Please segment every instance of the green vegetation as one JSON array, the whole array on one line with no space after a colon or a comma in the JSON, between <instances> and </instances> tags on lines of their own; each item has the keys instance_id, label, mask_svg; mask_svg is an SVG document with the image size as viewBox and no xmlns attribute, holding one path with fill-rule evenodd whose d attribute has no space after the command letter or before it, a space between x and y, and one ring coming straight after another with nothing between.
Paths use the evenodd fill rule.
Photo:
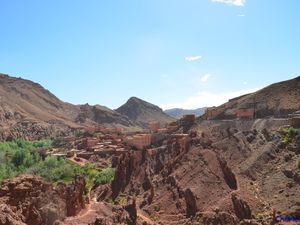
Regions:
<instances>
[{"instance_id":1,"label":"green vegetation","mask_svg":"<svg viewBox=\"0 0 300 225\"><path fill-rule=\"evenodd\" d=\"M88 164L87 164L83 167L77 167L76 172L76 173L85 175L86 181L86 191L89 192L93 187L101 185L110 183L113 181L115 174L115 169L111 168L110 167L102 170L98 170L95 166L95 165L90 163Z\"/></svg>"},{"instance_id":2,"label":"green vegetation","mask_svg":"<svg viewBox=\"0 0 300 225\"><path fill-rule=\"evenodd\" d=\"M84 135L85 131L81 129L77 129L76 131L75 129L75 136L78 137L82 137Z\"/></svg>"},{"instance_id":3,"label":"green vegetation","mask_svg":"<svg viewBox=\"0 0 300 225\"><path fill-rule=\"evenodd\" d=\"M300 135L300 128L296 129L296 128L289 127L291 128L284 128L280 129L280 132L282 132L284 136L283 137L282 142L286 145L288 145L292 140L294 138L298 135Z\"/></svg>"},{"instance_id":4,"label":"green vegetation","mask_svg":"<svg viewBox=\"0 0 300 225\"><path fill-rule=\"evenodd\" d=\"M49 140L36 141L32 142L23 140L16 140L14 141L0 143L0 182L5 179L14 177L24 173L31 174L43 177L47 182L63 182L68 183L72 182L75 175L78 174L83 174L86 179L86 191L88 192L96 185L111 183L115 174L115 170L111 168L107 168L103 170L99 170L92 164L88 164L83 167L81 167L69 162L62 158L53 156L48 156L44 159L39 154L39 149L51 148L53 142Z\"/></svg>"},{"instance_id":5,"label":"green vegetation","mask_svg":"<svg viewBox=\"0 0 300 225\"><path fill-rule=\"evenodd\" d=\"M45 140L32 142L19 139L11 142L0 143L0 183L4 179L16 176L22 173L26 172L26 170L30 168L34 165L41 161L41 158L37 152L37 149L42 148L48 148L52 145L50 140Z\"/></svg>"},{"instance_id":6,"label":"green vegetation","mask_svg":"<svg viewBox=\"0 0 300 225\"><path fill-rule=\"evenodd\" d=\"M107 168L103 170L98 173L95 178L95 185L101 185L105 184L110 183L113 181L115 174L115 169L111 168Z\"/></svg>"}]
</instances>

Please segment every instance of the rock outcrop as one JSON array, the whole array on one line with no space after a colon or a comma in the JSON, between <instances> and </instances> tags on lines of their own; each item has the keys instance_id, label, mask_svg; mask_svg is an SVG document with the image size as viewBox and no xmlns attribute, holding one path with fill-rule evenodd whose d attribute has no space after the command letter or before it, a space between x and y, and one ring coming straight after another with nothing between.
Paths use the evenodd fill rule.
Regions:
<instances>
[{"instance_id":1,"label":"rock outcrop","mask_svg":"<svg viewBox=\"0 0 300 225\"><path fill-rule=\"evenodd\" d=\"M232 171L228 166L226 160L220 157L218 157L218 160L220 164L220 166L223 172L224 176L224 178L226 182L231 189L237 190L238 186L237 185L237 181L235 175Z\"/></svg>"},{"instance_id":2,"label":"rock outcrop","mask_svg":"<svg viewBox=\"0 0 300 225\"><path fill-rule=\"evenodd\" d=\"M26 224L22 222L22 216L17 214L18 213L13 212L13 211L8 205L2 204L0 206L0 225L26 225Z\"/></svg>"},{"instance_id":3,"label":"rock outcrop","mask_svg":"<svg viewBox=\"0 0 300 225\"><path fill-rule=\"evenodd\" d=\"M133 199L123 208L128 212L129 218L129 220L127 222L128 225L135 225L137 220L137 214L136 201L137 200Z\"/></svg>"},{"instance_id":4,"label":"rock outcrop","mask_svg":"<svg viewBox=\"0 0 300 225\"><path fill-rule=\"evenodd\" d=\"M83 177L76 177L74 184L69 187L63 184L60 184L55 187L38 177L30 175L23 175L13 179L5 180L0 187L0 205L1 203L0 212L0 221L7 221L2 223L6 225L11 224L49 225L53 225L56 220L63 220L68 216L78 214L80 210L84 207L84 191L85 183Z\"/></svg>"},{"instance_id":5,"label":"rock outcrop","mask_svg":"<svg viewBox=\"0 0 300 225\"><path fill-rule=\"evenodd\" d=\"M189 217L193 217L195 216L198 209L197 208L196 199L194 194L190 188L189 188L185 190L184 194L186 205L186 216Z\"/></svg>"},{"instance_id":6,"label":"rock outcrop","mask_svg":"<svg viewBox=\"0 0 300 225\"><path fill-rule=\"evenodd\" d=\"M74 216L78 214L81 210L85 208L84 189L85 191L85 180L83 176L81 175L76 175L75 180L73 184L67 187L66 192L66 200L67 212L67 216Z\"/></svg>"},{"instance_id":7,"label":"rock outcrop","mask_svg":"<svg viewBox=\"0 0 300 225\"><path fill-rule=\"evenodd\" d=\"M232 201L234 208L236 216L241 220L246 219L251 219L252 217L252 213L250 207L247 202L240 198L237 194L233 193L232 196Z\"/></svg>"}]
</instances>

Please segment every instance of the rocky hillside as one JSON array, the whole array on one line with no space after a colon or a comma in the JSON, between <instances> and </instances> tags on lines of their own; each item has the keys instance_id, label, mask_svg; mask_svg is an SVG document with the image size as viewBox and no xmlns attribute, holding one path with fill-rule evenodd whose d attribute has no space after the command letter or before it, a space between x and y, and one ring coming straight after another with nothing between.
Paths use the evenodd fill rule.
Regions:
<instances>
[{"instance_id":1,"label":"rocky hillside","mask_svg":"<svg viewBox=\"0 0 300 225\"><path fill-rule=\"evenodd\" d=\"M180 119L184 115L189 114L193 114L198 117L198 116L202 116L205 113L206 107L202 108L194 109L185 109L177 108L165 110L164 112L170 116L174 118Z\"/></svg>"},{"instance_id":2,"label":"rocky hillside","mask_svg":"<svg viewBox=\"0 0 300 225\"><path fill-rule=\"evenodd\" d=\"M228 102L216 108L216 111L218 111L217 119L225 119L232 118L237 109L246 109L253 108L256 110L255 117L258 118L271 117L269 116L280 117L287 117L291 113L300 110L300 76L293 79L273 84L266 87L256 92L242 96L232 99Z\"/></svg>"},{"instance_id":3,"label":"rocky hillside","mask_svg":"<svg viewBox=\"0 0 300 225\"><path fill-rule=\"evenodd\" d=\"M147 127L149 122L154 121L158 121L163 125L170 122L174 121L175 119L164 113L162 109L157 106L147 102L135 97L131 97L126 103L117 109L115 110L119 113L126 116L133 121L144 127Z\"/></svg>"},{"instance_id":4,"label":"rocky hillside","mask_svg":"<svg viewBox=\"0 0 300 225\"><path fill-rule=\"evenodd\" d=\"M95 204L89 202L88 197L84 195L85 189L85 181L83 176L76 176L73 183L68 185L61 183L54 185L46 182L39 177L28 175L23 175L13 179L4 181L1 185L0 190L0 225L71 225L88 224L95 225L100 224L104 225L115 224L134 224L134 215L130 214L131 205L124 207L117 207L107 203Z\"/></svg>"},{"instance_id":5,"label":"rocky hillside","mask_svg":"<svg viewBox=\"0 0 300 225\"><path fill-rule=\"evenodd\" d=\"M135 196L139 219L143 218L149 224L162 224L171 225L191 224L195 225L228 224L232 225L241 224L275 224L275 215L291 217L296 217L300 216L299 199L299 182L300 167L299 162L300 136L292 137L289 143L284 144L282 140L286 134L279 131L279 127L285 124L284 120L271 120L243 121L204 121L200 123L194 124L188 135L175 134L165 138L160 146L142 151L131 151L119 156L115 163L117 170L112 186L99 186L94 192L97 201L105 201L126 202L126 197Z\"/></svg>"},{"instance_id":6,"label":"rocky hillside","mask_svg":"<svg viewBox=\"0 0 300 225\"><path fill-rule=\"evenodd\" d=\"M110 109L98 105L94 106L86 105L73 105L62 101L40 85L31 81L20 78L15 78L0 73L0 140L10 139L18 137L36 138L45 137L49 137L56 135L70 132L71 129L98 123L112 125L117 125L125 127L136 127L137 125L126 117Z\"/></svg>"}]
</instances>

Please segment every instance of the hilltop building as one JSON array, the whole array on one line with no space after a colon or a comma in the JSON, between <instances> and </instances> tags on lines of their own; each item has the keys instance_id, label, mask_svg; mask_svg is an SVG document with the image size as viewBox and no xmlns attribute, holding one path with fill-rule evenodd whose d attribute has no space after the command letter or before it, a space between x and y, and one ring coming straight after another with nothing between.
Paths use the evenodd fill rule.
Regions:
<instances>
[{"instance_id":1,"label":"hilltop building","mask_svg":"<svg viewBox=\"0 0 300 225\"><path fill-rule=\"evenodd\" d=\"M289 115L290 117L290 125L295 128L300 128L300 110L293 113L294 114Z\"/></svg>"}]
</instances>

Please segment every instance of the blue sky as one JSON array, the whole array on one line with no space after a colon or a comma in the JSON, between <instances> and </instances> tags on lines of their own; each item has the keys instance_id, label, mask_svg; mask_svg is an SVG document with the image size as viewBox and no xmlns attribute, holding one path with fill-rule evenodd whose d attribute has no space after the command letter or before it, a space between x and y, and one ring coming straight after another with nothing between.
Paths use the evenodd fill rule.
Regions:
<instances>
[{"instance_id":1,"label":"blue sky","mask_svg":"<svg viewBox=\"0 0 300 225\"><path fill-rule=\"evenodd\" d=\"M112 108L120 107L130 96L136 96L165 108L177 107L192 108L217 105L234 96L258 89L272 83L292 78L300 74L300 31L299 27L300 17L300 1L296 0L108 0L90 0L86 1L78 0L11 0L0 2L0 30L0 72L32 80L39 83L52 92L62 100L77 104L85 103L105 105Z\"/></svg>"}]
</instances>

